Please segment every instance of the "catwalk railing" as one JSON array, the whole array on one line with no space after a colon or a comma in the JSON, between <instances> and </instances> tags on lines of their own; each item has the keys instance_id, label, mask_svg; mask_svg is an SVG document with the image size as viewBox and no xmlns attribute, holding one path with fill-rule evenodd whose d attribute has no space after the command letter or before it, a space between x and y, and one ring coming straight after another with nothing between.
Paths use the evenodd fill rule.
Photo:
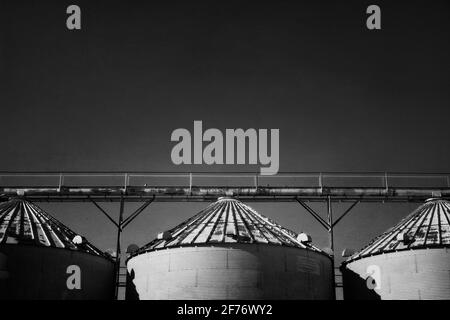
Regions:
<instances>
[{"instance_id":1,"label":"catwalk railing","mask_svg":"<svg viewBox=\"0 0 450 320\"><path fill-rule=\"evenodd\" d=\"M306 199L310 201L322 201L331 196L334 200L387 201L420 201L432 197L450 198L450 174L442 173L390 173L386 172L348 173L343 172L291 173L280 173L271 177L252 173L203 173L109 172L0 172L0 197L25 196L36 201L85 201L92 199L99 201L118 201L122 199L129 201L141 201L153 197L157 201L209 201L220 196L232 196L247 200L270 201L292 201L296 199Z\"/></svg>"}]
</instances>

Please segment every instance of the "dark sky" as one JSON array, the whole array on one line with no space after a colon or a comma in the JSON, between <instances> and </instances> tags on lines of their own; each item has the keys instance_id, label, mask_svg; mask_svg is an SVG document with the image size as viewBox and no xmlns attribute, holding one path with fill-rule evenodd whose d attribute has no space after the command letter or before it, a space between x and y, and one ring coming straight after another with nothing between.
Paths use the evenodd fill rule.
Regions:
<instances>
[{"instance_id":1,"label":"dark sky","mask_svg":"<svg viewBox=\"0 0 450 320\"><path fill-rule=\"evenodd\" d=\"M259 167L195 166L176 166L171 164L171 131L181 127L192 130L193 120L203 120L204 127L229 128L280 128L280 171L392 171L449 172L450 62L450 3L446 1L270 1L16 1L0 0L0 82L1 138L0 170L27 171L109 171L196 171L259 170ZM337 248L360 247L371 238L391 226L414 207L414 205L367 204L359 207L337 229ZM103 249L114 246L113 228L90 205L44 204L43 207ZM149 212L127 230L123 243L147 243L157 232L174 225L191 216L206 204L159 204L152 205ZM327 246L326 236L309 216L304 215L297 203L285 204L254 204L255 209L296 231L309 231L318 246ZM74 2L82 8L82 31L70 31L65 28L66 7ZM371 3L380 4L382 12L382 30L370 31L365 28L366 8Z\"/></svg>"},{"instance_id":2,"label":"dark sky","mask_svg":"<svg viewBox=\"0 0 450 320\"><path fill-rule=\"evenodd\" d=\"M193 120L203 120L205 128L280 128L280 171L447 171L450 152L445 143L450 135L448 128L450 71L449 54L450 5L445 1L422 2L396 1L395 6L382 3L382 31L368 31L365 26L366 1L293 1L289 2L231 1L178 2L166 1L77 1L82 9L82 31L68 31L65 26L67 1L1 1L1 105L3 122L0 133L3 138L0 166L3 170L75 170L218 171L241 168L192 166L180 168L170 163L170 132L179 127L192 129Z\"/></svg>"}]
</instances>

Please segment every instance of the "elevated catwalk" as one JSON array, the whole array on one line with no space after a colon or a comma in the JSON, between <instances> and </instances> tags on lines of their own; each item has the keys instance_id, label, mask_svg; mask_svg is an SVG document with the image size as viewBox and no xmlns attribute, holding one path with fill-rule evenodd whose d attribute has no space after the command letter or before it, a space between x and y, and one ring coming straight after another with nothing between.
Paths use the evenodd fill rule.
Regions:
<instances>
[{"instance_id":1,"label":"elevated catwalk","mask_svg":"<svg viewBox=\"0 0 450 320\"><path fill-rule=\"evenodd\" d=\"M265 176L249 173L162 173L140 172L127 173L107 172L80 172L20 173L2 172L0 176L0 197L25 196L32 201L88 201L92 199L99 201L144 201L153 197L155 201L212 201L221 196L231 196L247 201L293 201L300 199L311 201L326 201L329 196L333 200L346 201L423 201L431 197L450 198L450 174L395 173L282 173L272 176Z\"/></svg>"}]
</instances>

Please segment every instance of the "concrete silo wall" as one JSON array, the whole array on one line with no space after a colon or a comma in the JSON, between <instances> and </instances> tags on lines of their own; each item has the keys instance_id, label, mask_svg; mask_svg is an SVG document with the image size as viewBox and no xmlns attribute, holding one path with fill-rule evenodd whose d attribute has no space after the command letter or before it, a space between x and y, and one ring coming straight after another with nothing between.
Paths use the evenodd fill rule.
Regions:
<instances>
[{"instance_id":1,"label":"concrete silo wall","mask_svg":"<svg viewBox=\"0 0 450 320\"><path fill-rule=\"evenodd\" d=\"M109 299L114 299L114 264L105 258L78 251L56 248L14 244L14 245L0 245L0 299ZM67 282L74 284L78 275L80 288L68 288ZM79 267L79 273L73 270Z\"/></svg>"},{"instance_id":2,"label":"concrete silo wall","mask_svg":"<svg viewBox=\"0 0 450 320\"><path fill-rule=\"evenodd\" d=\"M130 259L127 264L129 276L129 282L127 288L127 298L150 299L334 299L334 289L332 283L332 264L330 259L325 255L307 250L282 246L255 244L234 244L229 246L223 245L174 248L140 254Z\"/></svg>"},{"instance_id":3,"label":"concrete silo wall","mask_svg":"<svg viewBox=\"0 0 450 320\"><path fill-rule=\"evenodd\" d=\"M440 248L438 249L425 249L401 251L363 258L347 264L343 269L344 299L396 299L400 300L407 299L450 299L450 249L446 248ZM374 288L374 283L367 285L367 276L375 271L372 278L377 282L378 288ZM370 286L375 289L369 289Z\"/></svg>"}]
</instances>

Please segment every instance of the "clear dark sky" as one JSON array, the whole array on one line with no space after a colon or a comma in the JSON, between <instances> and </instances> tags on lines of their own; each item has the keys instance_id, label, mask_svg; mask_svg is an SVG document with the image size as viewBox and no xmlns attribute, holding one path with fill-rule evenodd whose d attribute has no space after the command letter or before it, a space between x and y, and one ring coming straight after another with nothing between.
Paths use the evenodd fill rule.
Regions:
<instances>
[{"instance_id":1,"label":"clear dark sky","mask_svg":"<svg viewBox=\"0 0 450 320\"><path fill-rule=\"evenodd\" d=\"M280 128L280 171L403 171L450 172L449 124L450 108L450 5L448 1L184 1L0 1L0 80L1 139L0 170L27 171L109 171L196 171L259 170L259 167L189 166L177 167L170 162L170 132L181 127L192 130L193 120L203 120L204 127L229 128ZM415 207L415 205L361 205L337 229L337 248L358 247L390 226ZM191 216L206 204L154 204L146 215L130 225L125 235L124 245L134 242L141 245L152 239L157 232L174 225ZM114 246L113 227L89 205L45 204L44 208L104 249ZM255 209L296 231L309 231L318 246L327 246L326 236L298 205L293 204L253 204ZM382 12L382 30L370 31L365 28L366 6L374 3L380 5ZM66 30L66 6L76 4L82 8L82 31Z\"/></svg>"}]
</instances>

